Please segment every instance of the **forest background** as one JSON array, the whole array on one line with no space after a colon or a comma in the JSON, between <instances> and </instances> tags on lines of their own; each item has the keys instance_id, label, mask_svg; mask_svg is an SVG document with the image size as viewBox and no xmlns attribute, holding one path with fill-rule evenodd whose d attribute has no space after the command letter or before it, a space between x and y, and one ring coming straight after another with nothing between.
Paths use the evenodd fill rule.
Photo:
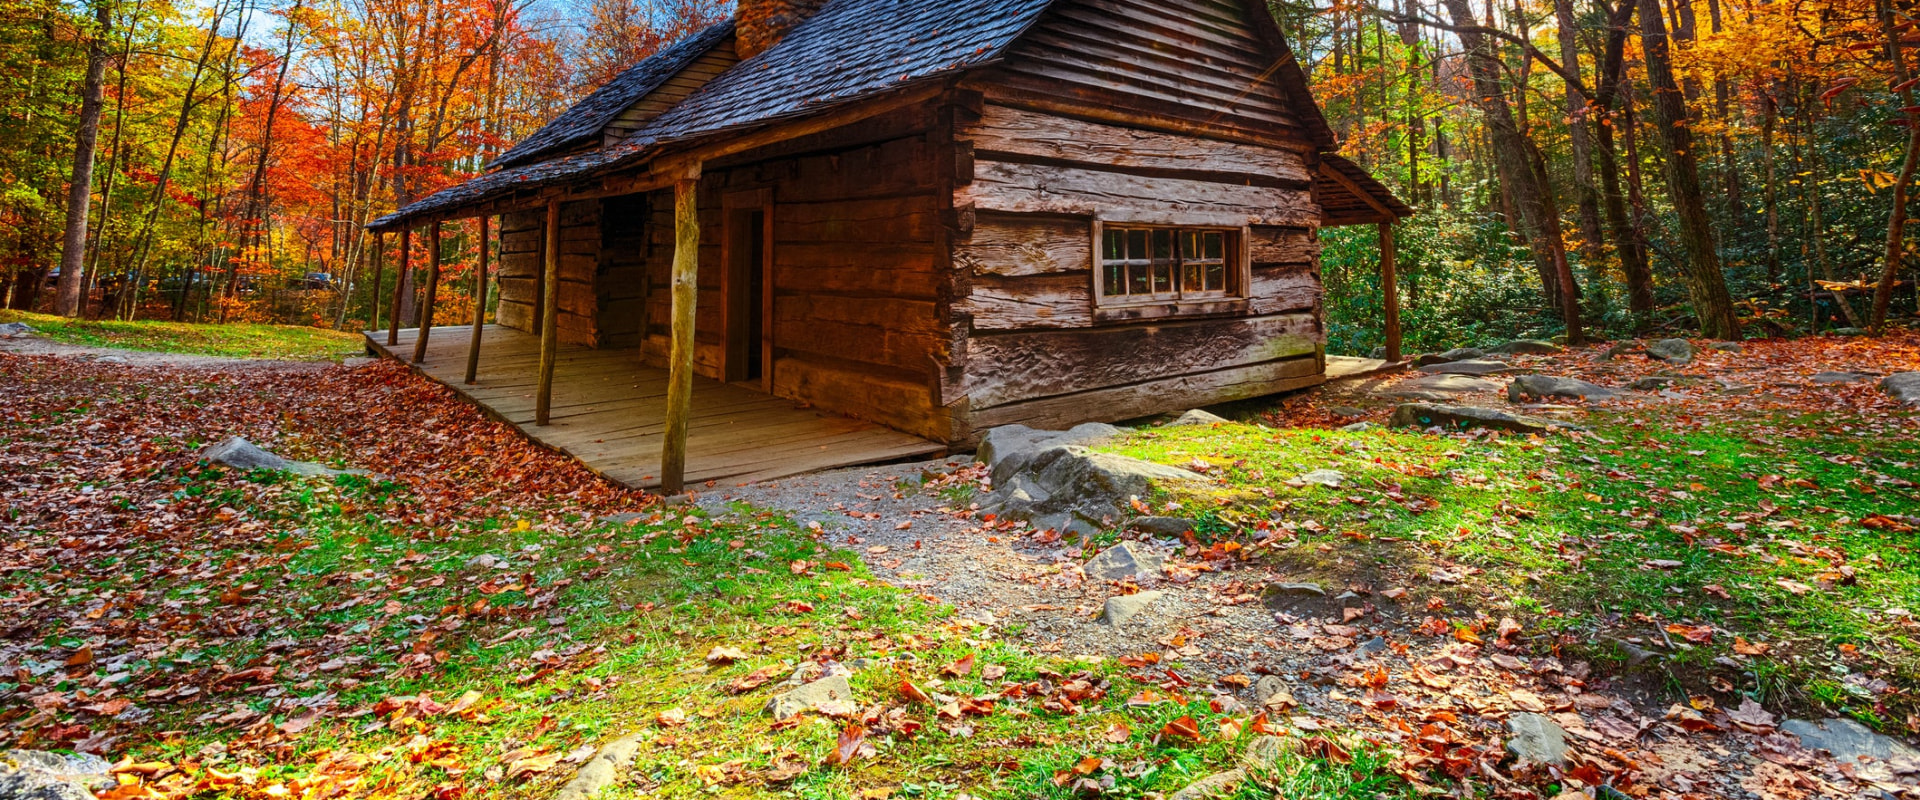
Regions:
<instances>
[{"instance_id":1,"label":"forest background","mask_svg":"<svg viewBox=\"0 0 1920 800\"><path fill-rule=\"evenodd\" d=\"M1269 3L1308 73L1344 149L1420 212L1396 229L1406 346L1413 351L1519 336L1589 339L1672 329L1725 338L1848 329L1865 332L1916 312L1906 210L1920 152L1916 8L1890 0L1314 0ZM375 307L366 221L478 173L490 158L629 65L732 11L719 0L0 0L0 307L103 318L286 322L352 330L368 326ZM1330 351L1362 354L1380 345L1382 301L1374 230L1324 230ZM478 230L454 224L442 243L449 282L473 280ZM471 319L470 291L447 291L435 314L440 325Z\"/></svg>"}]
</instances>

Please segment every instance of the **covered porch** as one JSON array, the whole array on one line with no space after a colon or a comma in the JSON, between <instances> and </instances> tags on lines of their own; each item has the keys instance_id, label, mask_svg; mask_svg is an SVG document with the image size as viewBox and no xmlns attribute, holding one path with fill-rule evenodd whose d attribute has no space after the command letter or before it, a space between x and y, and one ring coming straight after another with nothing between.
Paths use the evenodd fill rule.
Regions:
<instances>
[{"instance_id":1,"label":"covered porch","mask_svg":"<svg viewBox=\"0 0 1920 800\"><path fill-rule=\"evenodd\" d=\"M548 425L535 424L540 382L540 337L497 325L480 328L480 357L472 384L464 382L475 329L465 326L433 327L422 357L411 366L426 376L443 383L535 441L580 460L595 472L630 487L655 489L662 485L662 454L667 434L668 370L644 365L637 350L558 345L553 364ZM817 470L932 456L946 452L946 446L863 421L817 411L757 390L695 376L687 424L685 482L692 487L711 481L728 485L779 478ZM365 332L370 349L406 364L415 355L419 329L401 329L390 346L387 331Z\"/></svg>"}]
</instances>

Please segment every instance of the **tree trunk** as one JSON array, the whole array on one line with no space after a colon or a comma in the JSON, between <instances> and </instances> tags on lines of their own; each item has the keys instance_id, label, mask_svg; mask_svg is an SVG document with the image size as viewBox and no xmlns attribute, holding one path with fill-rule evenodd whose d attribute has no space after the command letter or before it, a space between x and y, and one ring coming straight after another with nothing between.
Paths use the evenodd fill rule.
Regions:
<instances>
[{"instance_id":1,"label":"tree trunk","mask_svg":"<svg viewBox=\"0 0 1920 800\"><path fill-rule=\"evenodd\" d=\"M1492 42L1483 34L1470 28L1476 24L1467 0L1443 0L1456 26L1466 29L1459 34L1466 51L1469 70L1474 82L1474 99L1486 119L1496 161L1501 167L1502 181L1512 199L1537 262L1551 266L1560 290L1558 303L1567 331L1567 340L1571 345L1584 342L1577 292L1567 260L1558 217L1542 172L1536 168L1533 144L1522 135L1503 92L1502 68ZM1545 287L1551 295L1554 283L1549 280Z\"/></svg>"},{"instance_id":2,"label":"tree trunk","mask_svg":"<svg viewBox=\"0 0 1920 800\"><path fill-rule=\"evenodd\" d=\"M76 135L55 314L71 317L79 313L82 299L83 269L98 135L103 106L103 92L107 56L106 40L112 21L110 4L105 0L94 0L96 28L88 43L88 62L82 89L82 102Z\"/></svg>"},{"instance_id":3,"label":"tree trunk","mask_svg":"<svg viewBox=\"0 0 1920 800\"><path fill-rule=\"evenodd\" d=\"M1908 218L1908 204L1910 189L1920 158L1920 121L1909 115L1907 124L1909 133L1905 146L1901 170L1893 187L1892 206L1887 229L1882 272L1874 293L1869 328L1875 336L1881 333L1889 311L1893 290L1904 255L1904 234ZM1887 53L1893 65L1895 86L1901 86L1900 97L1904 108L1914 107L1913 91L1904 87L1909 77L1891 4L1885 0L1876 3L1886 41Z\"/></svg>"},{"instance_id":4,"label":"tree trunk","mask_svg":"<svg viewBox=\"0 0 1920 800\"><path fill-rule=\"evenodd\" d=\"M1629 308L1636 333L1647 330L1651 325L1654 302L1651 271L1644 242L1638 228L1636 215L1630 214L1619 165L1620 157L1615 139L1616 121L1627 126L1631 138L1632 113L1615 114L1616 107L1625 104L1620 88L1624 65L1624 49L1635 5L1634 0L1622 0L1618 8L1610 11L1609 29L1605 47L1597 67L1598 88L1596 99L1599 108L1606 116L1595 120L1604 206L1611 237L1627 284Z\"/></svg>"},{"instance_id":5,"label":"tree trunk","mask_svg":"<svg viewBox=\"0 0 1920 800\"><path fill-rule=\"evenodd\" d=\"M1699 179L1694 140L1687 119L1686 106L1671 69L1670 48L1658 0L1638 0L1645 65L1653 95L1655 117L1666 151L1663 163L1680 230L1681 242L1685 250L1684 273L1703 337L1733 340L1740 338L1739 324L1719 261Z\"/></svg>"},{"instance_id":6,"label":"tree trunk","mask_svg":"<svg viewBox=\"0 0 1920 800\"><path fill-rule=\"evenodd\" d=\"M1592 124L1587 98L1569 84L1566 89L1569 137L1578 210L1577 219L1582 238L1581 253L1590 271L1598 268L1603 258L1605 242L1600 219L1599 200L1592 167L1593 154L1588 125ZM1581 73L1576 22L1570 0L1554 0L1563 68L1577 79Z\"/></svg>"}]
</instances>

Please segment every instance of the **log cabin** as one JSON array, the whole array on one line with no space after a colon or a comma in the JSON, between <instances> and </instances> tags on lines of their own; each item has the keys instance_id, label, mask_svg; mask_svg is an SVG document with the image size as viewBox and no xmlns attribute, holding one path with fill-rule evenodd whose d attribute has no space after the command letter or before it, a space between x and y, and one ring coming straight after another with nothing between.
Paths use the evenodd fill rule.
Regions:
<instances>
[{"instance_id":1,"label":"log cabin","mask_svg":"<svg viewBox=\"0 0 1920 800\"><path fill-rule=\"evenodd\" d=\"M399 233L458 219L498 220L496 326L540 336L537 424L547 424L556 347L628 350L668 373L659 485L680 489L694 375L887 427L943 446L964 447L999 424L1051 427L1131 418L1281 392L1322 382L1326 366L1318 230L1329 225L1378 224L1389 272L1392 223L1412 211L1356 164L1342 157L1301 68L1261 0L743 0L735 16L653 54L494 159L483 174L369 223L372 231ZM439 277L437 246L424 301L431 308ZM394 303L411 282L406 245ZM429 328L420 329L414 360L426 353ZM481 338L476 314L468 383ZM397 345L399 318L392 313L387 344Z\"/></svg>"}]
</instances>

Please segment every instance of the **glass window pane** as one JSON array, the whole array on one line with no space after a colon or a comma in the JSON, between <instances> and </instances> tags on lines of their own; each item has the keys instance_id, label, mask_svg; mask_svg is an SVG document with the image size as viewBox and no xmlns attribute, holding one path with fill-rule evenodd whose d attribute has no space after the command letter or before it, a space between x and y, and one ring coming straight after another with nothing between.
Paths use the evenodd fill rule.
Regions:
<instances>
[{"instance_id":1,"label":"glass window pane","mask_svg":"<svg viewBox=\"0 0 1920 800\"><path fill-rule=\"evenodd\" d=\"M1148 251L1148 230L1126 230L1129 258L1137 259L1146 258Z\"/></svg>"},{"instance_id":2,"label":"glass window pane","mask_svg":"<svg viewBox=\"0 0 1920 800\"><path fill-rule=\"evenodd\" d=\"M1169 293L1173 291L1173 264L1169 262L1157 262L1154 267L1154 276L1155 282L1153 292L1158 293ZM1170 244L1171 239L1169 235L1168 239Z\"/></svg>"},{"instance_id":3,"label":"glass window pane","mask_svg":"<svg viewBox=\"0 0 1920 800\"><path fill-rule=\"evenodd\" d=\"M1203 274L1203 265L1197 262L1184 263L1184 268L1182 273L1180 290L1185 291L1198 291L1205 288Z\"/></svg>"},{"instance_id":4,"label":"glass window pane","mask_svg":"<svg viewBox=\"0 0 1920 800\"><path fill-rule=\"evenodd\" d=\"M1150 265L1142 263L1135 263L1129 267L1130 278L1128 288L1129 294L1145 295L1151 292L1151 284Z\"/></svg>"},{"instance_id":5,"label":"glass window pane","mask_svg":"<svg viewBox=\"0 0 1920 800\"><path fill-rule=\"evenodd\" d=\"M1215 264L1207 267L1206 288L1210 291L1225 291L1227 287L1225 277L1226 273L1225 264Z\"/></svg>"},{"instance_id":6,"label":"glass window pane","mask_svg":"<svg viewBox=\"0 0 1920 800\"><path fill-rule=\"evenodd\" d=\"M1204 235L1205 243L1205 258L1212 260L1216 260L1224 258L1224 234L1220 232L1210 232Z\"/></svg>"},{"instance_id":7,"label":"glass window pane","mask_svg":"<svg viewBox=\"0 0 1920 800\"><path fill-rule=\"evenodd\" d=\"M1110 229L1104 232L1104 258L1110 260L1119 260L1125 258L1125 243L1123 231Z\"/></svg>"},{"instance_id":8,"label":"glass window pane","mask_svg":"<svg viewBox=\"0 0 1920 800\"><path fill-rule=\"evenodd\" d=\"M1160 260L1169 260L1174 257L1173 246L1173 231L1162 229L1153 231L1153 258Z\"/></svg>"},{"instance_id":9,"label":"glass window pane","mask_svg":"<svg viewBox=\"0 0 1920 800\"><path fill-rule=\"evenodd\" d=\"M1125 268L1123 264L1111 263L1105 265L1103 272L1103 294L1107 296L1123 295L1126 291L1125 276Z\"/></svg>"}]
</instances>

